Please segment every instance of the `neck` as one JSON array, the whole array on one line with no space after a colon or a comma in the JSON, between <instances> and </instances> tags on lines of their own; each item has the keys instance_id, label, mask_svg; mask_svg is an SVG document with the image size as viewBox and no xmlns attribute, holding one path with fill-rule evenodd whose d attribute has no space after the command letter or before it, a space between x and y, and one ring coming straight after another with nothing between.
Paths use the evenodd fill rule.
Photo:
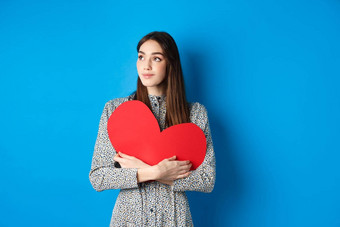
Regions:
<instances>
[{"instance_id":1,"label":"neck","mask_svg":"<svg viewBox=\"0 0 340 227\"><path fill-rule=\"evenodd\" d=\"M165 90L164 92L165 89L162 87L147 87L148 94L151 95L160 96L165 94Z\"/></svg>"}]
</instances>

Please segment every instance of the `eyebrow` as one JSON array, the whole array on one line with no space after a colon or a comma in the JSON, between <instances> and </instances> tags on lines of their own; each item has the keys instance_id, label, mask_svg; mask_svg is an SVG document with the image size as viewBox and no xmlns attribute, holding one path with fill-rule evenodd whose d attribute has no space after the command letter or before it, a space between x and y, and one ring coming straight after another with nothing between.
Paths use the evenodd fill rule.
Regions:
<instances>
[{"instance_id":1,"label":"eyebrow","mask_svg":"<svg viewBox=\"0 0 340 227\"><path fill-rule=\"evenodd\" d=\"M158 54L164 56L164 54L160 52L152 52L151 55L157 55ZM137 52L145 55L146 54L142 51Z\"/></svg>"}]
</instances>

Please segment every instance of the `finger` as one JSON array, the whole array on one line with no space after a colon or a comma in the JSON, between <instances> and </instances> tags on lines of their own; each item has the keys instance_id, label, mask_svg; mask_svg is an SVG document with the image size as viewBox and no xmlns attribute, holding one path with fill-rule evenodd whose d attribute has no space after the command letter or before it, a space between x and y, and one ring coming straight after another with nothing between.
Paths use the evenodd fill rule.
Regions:
<instances>
[{"instance_id":1,"label":"finger","mask_svg":"<svg viewBox=\"0 0 340 227\"><path fill-rule=\"evenodd\" d=\"M133 157L131 156L130 156L121 152L119 152L119 155L123 158L131 159Z\"/></svg>"},{"instance_id":2,"label":"finger","mask_svg":"<svg viewBox=\"0 0 340 227\"><path fill-rule=\"evenodd\" d=\"M192 168L192 164L188 164L190 165L185 166L183 169L187 171L188 171Z\"/></svg>"},{"instance_id":3,"label":"finger","mask_svg":"<svg viewBox=\"0 0 340 227\"><path fill-rule=\"evenodd\" d=\"M190 164L188 164L182 165L184 164L180 165L180 163L177 168L183 170L181 169L185 169L189 170L192 166L191 162Z\"/></svg>"},{"instance_id":4,"label":"finger","mask_svg":"<svg viewBox=\"0 0 340 227\"><path fill-rule=\"evenodd\" d=\"M188 177L191 173L192 172L187 172L187 173L179 175L177 178L178 179L180 179Z\"/></svg>"},{"instance_id":5,"label":"finger","mask_svg":"<svg viewBox=\"0 0 340 227\"><path fill-rule=\"evenodd\" d=\"M192 166L192 164L190 163L188 164L178 164L178 168L184 169Z\"/></svg>"},{"instance_id":6,"label":"finger","mask_svg":"<svg viewBox=\"0 0 340 227\"><path fill-rule=\"evenodd\" d=\"M189 172L188 170L179 170L177 173L177 175L181 175L185 174Z\"/></svg>"},{"instance_id":7,"label":"finger","mask_svg":"<svg viewBox=\"0 0 340 227\"><path fill-rule=\"evenodd\" d=\"M177 169L182 170L190 171L189 170L191 169L192 165L193 164L190 164L188 165L181 166Z\"/></svg>"},{"instance_id":8,"label":"finger","mask_svg":"<svg viewBox=\"0 0 340 227\"><path fill-rule=\"evenodd\" d=\"M118 156L116 156L112 159L114 159L114 161L119 162L119 163L124 161L124 159Z\"/></svg>"},{"instance_id":9,"label":"finger","mask_svg":"<svg viewBox=\"0 0 340 227\"><path fill-rule=\"evenodd\" d=\"M188 165L192 163L188 160L184 161L177 161L179 165Z\"/></svg>"},{"instance_id":10,"label":"finger","mask_svg":"<svg viewBox=\"0 0 340 227\"><path fill-rule=\"evenodd\" d=\"M171 161L176 160L176 156L173 156L167 159L167 160Z\"/></svg>"}]
</instances>

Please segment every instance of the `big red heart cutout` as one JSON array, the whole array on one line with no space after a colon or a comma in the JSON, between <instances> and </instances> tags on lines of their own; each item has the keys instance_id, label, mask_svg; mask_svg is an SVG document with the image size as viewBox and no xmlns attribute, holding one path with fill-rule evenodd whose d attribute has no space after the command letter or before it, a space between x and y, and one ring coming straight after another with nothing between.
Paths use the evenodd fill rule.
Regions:
<instances>
[{"instance_id":1,"label":"big red heart cutout","mask_svg":"<svg viewBox=\"0 0 340 227\"><path fill-rule=\"evenodd\" d=\"M154 165L166 158L176 155L177 160L190 160L192 164L191 170L195 169L203 162L206 151L206 139L204 133L198 126L193 123L186 123L175 125L165 129L161 132L157 121L150 109L142 102L134 100L125 102L118 106L111 115L108 121L107 127L109 138L115 150L137 158L150 165Z\"/></svg>"}]
</instances>

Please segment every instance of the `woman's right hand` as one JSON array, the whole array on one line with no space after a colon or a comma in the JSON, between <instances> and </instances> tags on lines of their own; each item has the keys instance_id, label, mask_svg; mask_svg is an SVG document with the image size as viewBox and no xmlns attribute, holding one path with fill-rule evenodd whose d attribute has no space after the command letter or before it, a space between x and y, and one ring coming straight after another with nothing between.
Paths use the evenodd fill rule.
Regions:
<instances>
[{"instance_id":1,"label":"woman's right hand","mask_svg":"<svg viewBox=\"0 0 340 227\"><path fill-rule=\"evenodd\" d=\"M175 156L172 157L164 160L160 162L156 165L158 171L157 178L156 180L162 183L169 184L167 185L172 185L174 180L184 178L189 176L191 172L189 171L192 165L189 161L177 161Z\"/></svg>"}]
</instances>

